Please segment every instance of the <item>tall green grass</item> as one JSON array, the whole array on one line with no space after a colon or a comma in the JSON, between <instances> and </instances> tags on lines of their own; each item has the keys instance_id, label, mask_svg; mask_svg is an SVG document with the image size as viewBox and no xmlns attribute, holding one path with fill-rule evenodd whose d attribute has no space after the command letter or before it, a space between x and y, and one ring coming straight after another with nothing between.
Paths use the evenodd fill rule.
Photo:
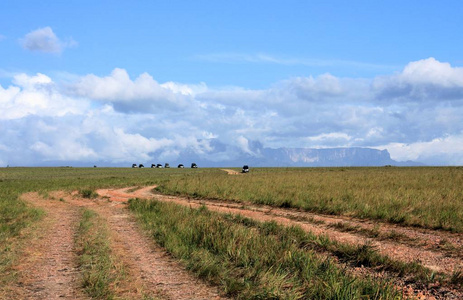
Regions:
<instances>
[{"instance_id":1,"label":"tall green grass","mask_svg":"<svg viewBox=\"0 0 463 300\"><path fill-rule=\"evenodd\" d=\"M187 174L170 178L162 183L158 190L163 193L184 195L216 199L223 199L282 207L292 207L314 212L368 218L409 225L459 232L463 232L463 167L454 167L377 168L255 168L248 174L240 176L230 176L220 170L211 170L207 173Z\"/></svg>"},{"instance_id":2,"label":"tall green grass","mask_svg":"<svg viewBox=\"0 0 463 300\"><path fill-rule=\"evenodd\" d=\"M184 260L188 267L200 276L220 286L227 295L242 299L399 299L401 295L388 283L367 278L360 279L347 274L328 258L324 257L305 247L302 241L306 238L306 234L296 227L287 228L271 223L264 223L260 226L250 226L255 220L237 221L230 217L209 211L205 208L196 209L186 208L170 203L132 199L129 205L157 242L175 256Z\"/></svg>"}]
</instances>

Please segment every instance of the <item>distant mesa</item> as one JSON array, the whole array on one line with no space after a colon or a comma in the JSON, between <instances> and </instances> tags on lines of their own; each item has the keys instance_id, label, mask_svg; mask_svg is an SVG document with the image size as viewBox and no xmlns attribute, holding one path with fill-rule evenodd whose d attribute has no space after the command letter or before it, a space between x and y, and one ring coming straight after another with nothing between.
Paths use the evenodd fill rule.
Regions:
<instances>
[{"instance_id":1,"label":"distant mesa","mask_svg":"<svg viewBox=\"0 0 463 300\"><path fill-rule=\"evenodd\" d=\"M243 166L244 162L247 166L260 167L373 167L421 166L425 165L418 162L410 161L401 162L393 160L387 150L381 150L370 148L353 147L347 148L326 148L322 149L304 148L267 148L258 142L250 141L247 149L243 150L239 145L221 143L218 139L214 139L208 142L210 147L206 150L204 149L199 153L194 148L187 148L182 151L178 152L178 160L191 162L191 168L196 169L199 165L206 167L218 167ZM168 168L174 166L178 168L183 168L187 167L179 161L172 160L173 163L156 164L152 163L148 164L152 168ZM78 167L84 166L85 162L67 161L49 162L50 166L66 163L73 164ZM107 161L95 162L95 167L102 165L119 167L122 165L116 163L108 165ZM165 150L158 150L151 153L152 157L161 157ZM137 164L133 163L131 168L140 168L144 164Z\"/></svg>"},{"instance_id":2,"label":"distant mesa","mask_svg":"<svg viewBox=\"0 0 463 300\"><path fill-rule=\"evenodd\" d=\"M249 142L249 146L245 151L236 145L223 143L217 139L209 140L210 150L199 154L193 149L188 148L179 152L178 157L184 160L188 160L193 161L190 168L195 168L199 165L209 167L243 166L243 161L254 167L329 167L384 166L388 165L395 166L422 166L423 164L411 161L401 162L393 160L387 150L381 150L370 148L353 147L345 148L326 148L322 149L306 148L267 148L258 142L252 141ZM161 155L162 151L160 150L153 155Z\"/></svg>"}]
</instances>

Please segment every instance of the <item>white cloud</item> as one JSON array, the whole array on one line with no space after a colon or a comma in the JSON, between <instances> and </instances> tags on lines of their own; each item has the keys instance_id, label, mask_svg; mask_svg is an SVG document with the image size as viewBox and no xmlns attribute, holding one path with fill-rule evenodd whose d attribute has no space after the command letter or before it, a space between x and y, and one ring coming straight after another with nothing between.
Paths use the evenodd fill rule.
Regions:
<instances>
[{"instance_id":1,"label":"white cloud","mask_svg":"<svg viewBox=\"0 0 463 300\"><path fill-rule=\"evenodd\" d=\"M6 89L4 89L0 84L0 105L1 103L3 108L4 107L19 93L21 89L19 87L11 86Z\"/></svg>"},{"instance_id":2,"label":"white cloud","mask_svg":"<svg viewBox=\"0 0 463 300\"><path fill-rule=\"evenodd\" d=\"M298 97L312 101L322 101L329 97L339 96L343 95L343 88L341 87L340 80L330 74L324 74L315 78L311 77L302 77L294 78L286 82L290 91L294 91Z\"/></svg>"},{"instance_id":3,"label":"white cloud","mask_svg":"<svg viewBox=\"0 0 463 300\"><path fill-rule=\"evenodd\" d=\"M24 38L20 40L21 43L24 49L31 51L43 52L48 53L61 53L64 49L69 47L73 47L78 44L71 38L66 41L62 41L58 38L50 27L43 27L45 28L40 28L30 32L31 33L26 34Z\"/></svg>"},{"instance_id":4,"label":"white cloud","mask_svg":"<svg viewBox=\"0 0 463 300\"><path fill-rule=\"evenodd\" d=\"M340 132L332 132L334 133L329 133L325 134L325 133L315 136L307 137L306 139L310 141L320 142L324 142L332 140L340 140L345 141L343 142L349 141L353 138L347 134Z\"/></svg>"},{"instance_id":5,"label":"white cloud","mask_svg":"<svg viewBox=\"0 0 463 300\"><path fill-rule=\"evenodd\" d=\"M373 83L373 87L380 99L401 99L402 101L431 100L439 101L461 99L463 96L463 68L459 67L453 67L448 63L439 62L433 57L409 63L402 72L393 76L384 76L376 78Z\"/></svg>"},{"instance_id":6,"label":"white cloud","mask_svg":"<svg viewBox=\"0 0 463 300\"><path fill-rule=\"evenodd\" d=\"M147 73L143 73L134 80L131 80L126 70L118 68L115 68L109 76L101 77L92 74L80 78L79 81L68 88L71 94L105 102L113 103L118 110L134 111L139 112L155 112L159 110L169 110L184 109L189 105L188 100L190 95L194 94L194 90L200 90L205 87L201 85L191 87L170 82L162 85L155 80Z\"/></svg>"},{"instance_id":7,"label":"white cloud","mask_svg":"<svg viewBox=\"0 0 463 300\"><path fill-rule=\"evenodd\" d=\"M433 139L429 141L410 143L411 144L401 143L392 143L382 146L376 148L381 149L387 149L390 153L392 159L403 161L412 160L425 162L429 164L434 164L439 165L444 164L459 165L463 165L463 155L461 154L463 147L463 133L450 136L446 136Z\"/></svg>"},{"instance_id":8,"label":"white cloud","mask_svg":"<svg viewBox=\"0 0 463 300\"><path fill-rule=\"evenodd\" d=\"M21 87L28 89L43 86L49 84L53 83L52 82L51 78L43 74L39 73L36 74L38 75L33 76L29 76L29 75L22 73L24 74L19 74L13 77L13 83Z\"/></svg>"},{"instance_id":9,"label":"white cloud","mask_svg":"<svg viewBox=\"0 0 463 300\"><path fill-rule=\"evenodd\" d=\"M399 77L404 81L417 84L432 84L439 85L444 87L463 86L463 68L453 67L448 63L439 62L434 58L429 58L409 63L404 69L402 73Z\"/></svg>"},{"instance_id":10,"label":"white cloud","mask_svg":"<svg viewBox=\"0 0 463 300\"><path fill-rule=\"evenodd\" d=\"M12 80L15 85L4 88L0 85L0 103L2 111L0 119L18 119L29 115L46 116L62 116L66 114L77 114L88 108L89 102L78 99L65 96L59 91L51 79L46 75L38 73L34 76L30 76L25 74L17 74Z\"/></svg>"},{"instance_id":11,"label":"white cloud","mask_svg":"<svg viewBox=\"0 0 463 300\"><path fill-rule=\"evenodd\" d=\"M248 154L255 155L255 154L250 148L248 139L243 136L239 136L236 138L236 142L239 148L244 152Z\"/></svg>"},{"instance_id":12,"label":"white cloud","mask_svg":"<svg viewBox=\"0 0 463 300\"><path fill-rule=\"evenodd\" d=\"M173 93L185 95L192 96L206 92L208 89L206 84L205 83L201 83L196 85L192 85L184 84L173 82L167 82L160 85L162 87L172 91Z\"/></svg>"},{"instance_id":13,"label":"white cloud","mask_svg":"<svg viewBox=\"0 0 463 300\"><path fill-rule=\"evenodd\" d=\"M31 145L30 148L32 150L37 154L41 156L44 161L50 160L61 161L67 161L86 160L93 159L97 158L97 154L90 148L87 147L81 143L71 139L62 138L54 141L54 143L50 145L40 141L38 141Z\"/></svg>"}]
</instances>

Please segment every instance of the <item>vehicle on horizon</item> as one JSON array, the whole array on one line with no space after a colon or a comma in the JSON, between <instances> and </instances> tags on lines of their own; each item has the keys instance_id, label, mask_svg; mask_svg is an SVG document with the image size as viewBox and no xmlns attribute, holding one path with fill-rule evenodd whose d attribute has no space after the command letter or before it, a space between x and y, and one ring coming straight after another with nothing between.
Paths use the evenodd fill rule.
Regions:
<instances>
[{"instance_id":1,"label":"vehicle on horizon","mask_svg":"<svg viewBox=\"0 0 463 300\"><path fill-rule=\"evenodd\" d=\"M249 169L248 165L244 165L242 169L241 173L249 173Z\"/></svg>"},{"instance_id":2,"label":"vehicle on horizon","mask_svg":"<svg viewBox=\"0 0 463 300\"><path fill-rule=\"evenodd\" d=\"M191 168L198 168L197 164L196 163L192 163L191 166Z\"/></svg>"},{"instance_id":3,"label":"vehicle on horizon","mask_svg":"<svg viewBox=\"0 0 463 300\"><path fill-rule=\"evenodd\" d=\"M179 168L184 168L184 165L183 164L179 164L178 167Z\"/></svg>"},{"instance_id":4,"label":"vehicle on horizon","mask_svg":"<svg viewBox=\"0 0 463 300\"><path fill-rule=\"evenodd\" d=\"M156 168L163 168L162 164L158 164L157 163Z\"/></svg>"},{"instance_id":5,"label":"vehicle on horizon","mask_svg":"<svg viewBox=\"0 0 463 300\"><path fill-rule=\"evenodd\" d=\"M138 165L136 164L132 164L132 168L138 168Z\"/></svg>"}]
</instances>

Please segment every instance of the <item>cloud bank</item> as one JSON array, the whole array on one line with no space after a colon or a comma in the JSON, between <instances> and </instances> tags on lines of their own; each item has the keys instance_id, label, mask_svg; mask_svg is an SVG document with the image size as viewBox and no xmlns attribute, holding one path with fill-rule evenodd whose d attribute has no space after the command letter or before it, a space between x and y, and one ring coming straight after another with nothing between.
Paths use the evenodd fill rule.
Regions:
<instances>
[{"instance_id":1,"label":"cloud bank","mask_svg":"<svg viewBox=\"0 0 463 300\"><path fill-rule=\"evenodd\" d=\"M0 86L0 130L0 163L12 165L42 165L47 163L76 161L91 164L95 162L126 165L136 162L175 161L181 153L186 151L216 161L233 158L238 150L253 156L259 155L251 145L257 141L266 147L369 147L389 150L394 160L414 160L429 164L463 165L463 69L431 58L409 63L400 73L380 76L372 79L340 78L327 74L316 77L304 77L290 78L264 90L251 90L238 87L212 88L203 83L193 84L171 82L159 83L147 72L131 79L125 69L115 69L107 76L86 75L65 83L58 78L54 79L44 74L15 74L8 86Z\"/></svg>"}]
</instances>

